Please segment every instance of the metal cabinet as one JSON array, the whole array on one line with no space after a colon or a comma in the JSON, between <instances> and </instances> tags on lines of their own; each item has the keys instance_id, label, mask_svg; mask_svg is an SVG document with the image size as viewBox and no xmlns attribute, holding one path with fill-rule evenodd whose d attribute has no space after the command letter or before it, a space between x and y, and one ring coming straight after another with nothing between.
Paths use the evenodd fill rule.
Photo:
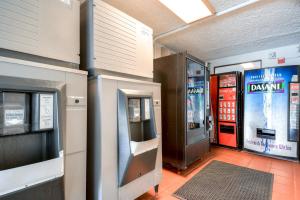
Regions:
<instances>
[{"instance_id":1,"label":"metal cabinet","mask_svg":"<svg viewBox=\"0 0 300 200\"><path fill-rule=\"evenodd\" d=\"M181 53L159 58L154 60L154 81L162 84L162 131L163 153L163 161L165 164L169 164L180 170L184 170L192 163L202 158L205 154L209 152L209 145L208 120L209 110L208 91L209 83L207 78L209 74L204 62L186 53Z\"/></svg>"}]
</instances>

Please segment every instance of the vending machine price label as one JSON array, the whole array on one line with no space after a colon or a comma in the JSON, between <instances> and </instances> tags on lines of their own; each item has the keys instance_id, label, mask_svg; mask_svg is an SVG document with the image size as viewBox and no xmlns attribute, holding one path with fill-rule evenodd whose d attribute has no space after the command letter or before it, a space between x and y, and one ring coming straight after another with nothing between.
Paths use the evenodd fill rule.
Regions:
<instances>
[{"instance_id":1,"label":"vending machine price label","mask_svg":"<svg viewBox=\"0 0 300 200\"><path fill-rule=\"evenodd\" d=\"M24 124L24 118L25 114L24 109L15 109L13 110L5 110L4 116L5 122L5 126L9 126L20 125Z\"/></svg>"},{"instance_id":2,"label":"vending machine price label","mask_svg":"<svg viewBox=\"0 0 300 200\"><path fill-rule=\"evenodd\" d=\"M41 94L40 97L40 121L39 126L40 124L40 129L48 129L53 128L53 112L54 96L51 94Z\"/></svg>"}]
</instances>

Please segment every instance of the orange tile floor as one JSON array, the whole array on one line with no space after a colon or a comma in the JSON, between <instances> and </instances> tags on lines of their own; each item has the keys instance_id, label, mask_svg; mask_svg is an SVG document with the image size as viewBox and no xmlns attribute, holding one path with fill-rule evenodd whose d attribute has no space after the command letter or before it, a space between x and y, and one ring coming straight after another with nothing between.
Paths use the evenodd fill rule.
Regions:
<instances>
[{"instance_id":1,"label":"orange tile floor","mask_svg":"<svg viewBox=\"0 0 300 200\"><path fill-rule=\"evenodd\" d=\"M165 200L176 200L176 198L171 195L180 187L197 173L211 161L213 160L217 160L229 163L254 169L262 171L269 172L274 174L274 179L272 199L275 200L300 200L300 164L295 162L276 159L253 154L248 152L243 151L239 151L218 147L213 147L209 156L203 161L194 166L191 171L188 175L180 175L175 172L169 170L163 169L163 177L161 183L159 187L159 194L155 197L153 188L147 193L138 198L138 200L150 200L154 199Z\"/></svg>"}]
</instances>

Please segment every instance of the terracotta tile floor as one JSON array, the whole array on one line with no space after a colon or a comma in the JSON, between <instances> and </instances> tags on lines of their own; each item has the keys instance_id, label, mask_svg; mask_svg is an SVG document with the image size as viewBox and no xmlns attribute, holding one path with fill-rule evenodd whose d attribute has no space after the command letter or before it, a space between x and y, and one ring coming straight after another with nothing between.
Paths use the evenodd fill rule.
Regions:
<instances>
[{"instance_id":1,"label":"terracotta tile floor","mask_svg":"<svg viewBox=\"0 0 300 200\"><path fill-rule=\"evenodd\" d=\"M159 192L156 198L153 189L147 193L138 198L138 200L150 200L154 199L165 200L178 199L171 195L181 186L197 173L211 161L213 160L217 160L233 164L267 172L274 173L273 195L272 193L273 200L300 200L300 164L295 162L279 160L277 159L265 157L242 151L238 151L219 147L213 147L210 156L205 160L193 167L191 171L188 175L183 176L171 171L164 169L163 172L163 178L159 187Z\"/></svg>"}]
</instances>

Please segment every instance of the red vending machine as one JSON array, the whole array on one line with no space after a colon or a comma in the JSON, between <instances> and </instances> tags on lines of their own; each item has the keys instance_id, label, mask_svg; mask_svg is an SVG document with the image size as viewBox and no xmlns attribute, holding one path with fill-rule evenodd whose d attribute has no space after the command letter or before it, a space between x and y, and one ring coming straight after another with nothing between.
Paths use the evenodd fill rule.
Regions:
<instances>
[{"instance_id":1,"label":"red vending machine","mask_svg":"<svg viewBox=\"0 0 300 200\"><path fill-rule=\"evenodd\" d=\"M241 92L242 94L241 85L241 72L228 72L230 73L219 74L218 95L218 144L231 147L238 148L242 148L242 138L241 129L242 121L241 116L242 97Z\"/></svg>"}]
</instances>

